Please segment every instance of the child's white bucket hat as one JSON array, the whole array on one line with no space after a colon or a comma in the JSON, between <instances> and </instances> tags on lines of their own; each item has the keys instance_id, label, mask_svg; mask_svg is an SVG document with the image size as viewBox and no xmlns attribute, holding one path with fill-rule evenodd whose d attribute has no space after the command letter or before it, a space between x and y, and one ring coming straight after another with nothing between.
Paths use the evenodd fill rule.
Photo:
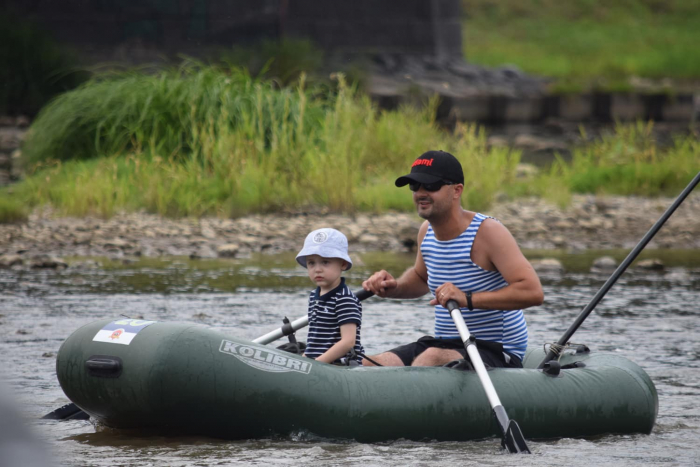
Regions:
<instances>
[{"instance_id":1,"label":"child's white bucket hat","mask_svg":"<svg viewBox=\"0 0 700 467\"><path fill-rule=\"evenodd\" d=\"M348 254L348 241L345 235L339 231L331 228L323 228L314 231L307 235L302 249L295 258L302 267L307 268L306 257L310 255L316 255L326 258L339 258L345 260L348 264L347 271L351 268L352 262Z\"/></svg>"}]
</instances>

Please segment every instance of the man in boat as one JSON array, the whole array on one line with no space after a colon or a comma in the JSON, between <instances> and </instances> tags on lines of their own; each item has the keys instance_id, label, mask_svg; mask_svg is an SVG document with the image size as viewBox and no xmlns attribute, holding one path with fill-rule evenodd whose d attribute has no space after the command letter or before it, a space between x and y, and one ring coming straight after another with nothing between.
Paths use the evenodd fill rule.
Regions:
<instances>
[{"instance_id":1,"label":"man in boat","mask_svg":"<svg viewBox=\"0 0 700 467\"><path fill-rule=\"evenodd\" d=\"M477 338L477 346L485 364L494 367L521 367L527 344L527 328L523 313L524 308L542 304L544 296L538 276L523 254L507 228L496 219L461 208L461 196L465 186L461 163L452 155L443 151L428 151L415 160L410 173L395 180L396 187L410 186L419 217L425 219L418 232L418 250L415 263L397 279L383 269L363 282L363 288L381 297L403 299L418 298L430 292L434 295L429 304L435 307L435 336L426 336L413 343L401 346L369 358L383 366L434 366L468 358L457 329L446 307L448 300L456 300L470 332ZM373 363L365 359L366 367Z\"/></svg>"}]
</instances>

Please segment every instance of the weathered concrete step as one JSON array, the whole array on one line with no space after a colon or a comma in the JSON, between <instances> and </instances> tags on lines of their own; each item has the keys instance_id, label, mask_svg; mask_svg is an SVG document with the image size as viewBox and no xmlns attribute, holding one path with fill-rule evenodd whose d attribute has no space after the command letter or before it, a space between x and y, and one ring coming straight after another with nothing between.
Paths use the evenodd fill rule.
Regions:
<instances>
[{"instance_id":1,"label":"weathered concrete step","mask_svg":"<svg viewBox=\"0 0 700 467\"><path fill-rule=\"evenodd\" d=\"M539 122L552 118L564 121L583 122L599 122L647 120L674 122L691 122L698 118L700 111L700 95L688 93L679 94L591 93L589 94L549 95L526 97L513 97L498 95L480 95L466 96L442 95L438 113L439 120L473 121L494 124ZM416 102L415 97L399 94L369 92L380 107L388 109L397 108L401 103Z\"/></svg>"}]
</instances>

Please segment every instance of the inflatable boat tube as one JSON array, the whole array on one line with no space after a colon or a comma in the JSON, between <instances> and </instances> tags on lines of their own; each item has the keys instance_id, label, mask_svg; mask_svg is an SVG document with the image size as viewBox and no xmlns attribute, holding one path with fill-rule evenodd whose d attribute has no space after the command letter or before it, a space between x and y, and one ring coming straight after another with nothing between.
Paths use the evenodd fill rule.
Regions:
<instances>
[{"instance_id":1,"label":"inflatable boat tube","mask_svg":"<svg viewBox=\"0 0 700 467\"><path fill-rule=\"evenodd\" d=\"M92 417L108 427L146 429L164 434L195 434L227 439L249 439L307 432L329 438L343 438L366 442L400 439L419 440L470 440L501 436L487 398L476 373L443 367L342 367L321 363L199 325L124 319L94 322L77 330L62 344L57 357L57 377L67 397ZM562 370L556 377L535 369L544 356L542 348L527 351L523 369L493 369L488 372L510 418L517 420L526 438L588 437L610 433L651 433L658 410L658 395L650 378L638 365L620 356L587 352L564 354L559 362L566 368L577 362L577 366Z\"/></svg>"}]
</instances>

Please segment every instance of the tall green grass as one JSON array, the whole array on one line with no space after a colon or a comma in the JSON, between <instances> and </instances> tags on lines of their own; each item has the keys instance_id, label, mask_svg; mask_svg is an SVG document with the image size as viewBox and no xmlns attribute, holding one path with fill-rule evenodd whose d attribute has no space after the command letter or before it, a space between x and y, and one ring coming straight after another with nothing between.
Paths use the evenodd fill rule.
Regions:
<instances>
[{"instance_id":1,"label":"tall green grass","mask_svg":"<svg viewBox=\"0 0 700 467\"><path fill-rule=\"evenodd\" d=\"M468 167L479 170L479 176L465 189L466 198L475 208L486 206L496 192L512 179L519 154L487 149L485 136L472 127L461 127L455 135L447 136L434 122L437 100L420 110L406 107L396 112L382 112L338 75L337 92L319 98L315 91L306 89L302 79L296 88L278 89L267 82L256 80L236 68L227 73L214 69L195 67L152 76L131 74L96 80L58 99L45 109L30 130L24 153L36 171L14 189L30 205L51 204L67 214L109 216L119 210L145 210L171 216L223 215L232 216L314 205L345 212L412 208L411 195L392 186L394 178L410 169L411 162L426 149L444 149L452 152Z\"/></svg>"},{"instance_id":2,"label":"tall green grass","mask_svg":"<svg viewBox=\"0 0 700 467\"><path fill-rule=\"evenodd\" d=\"M235 67L247 69L254 76L276 81L285 87L298 81L302 74L316 76L320 75L324 59L324 54L322 50L308 39L290 39L272 40L268 39L249 46L234 46L229 49L219 50L212 63L225 63L230 67Z\"/></svg>"},{"instance_id":3,"label":"tall green grass","mask_svg":"<svg viewBox=\"0 0 700 467\"><path fill-rule=\"evenodd\" d=\"M242 130L244 134L265 144L269 144L269 137L278 130L272 127L284 125L302 115L307 126L313 126L315 121L323 118L322 105L307 106L304 110L298 108L302 98L295 89L276 89L273 83L254 79L242 68L223 69L188 63L177 69L168 69L152 76L135 71L100 75L75 90L62 94L43 109L33 124L23 150L27 164L34 164L50 159L58 160L85 159L119 153L148 151L163 157L175 155L181 158L200 150L202 132L205 127L210 131ZM207 136L218 138L216 133Z\"/></svg>"},{"instance_id":4,"label":"tall green grass","mask_svg":"<svg viewBox=\"0 0 700 467\"><path fill-rule=\"evenodd\" d=\"M339 212L413 211L411 192L394 188L394 179L407 172L413 160L426 150L441 149L454 153L464 166L466 181L463 202L468 209L486 209L498 193L542 196L565 206L573 193L597 193L647 195L676 194L700 168L700 145L696 136L679 137L672 147L661 150L654 141L651 124L618 125L613 133L574 151L571 161L556 160L550 169L525 183L514 178L520 152L487 146L485 133L473 125L459 125L452 134L437 127L434 118L438 102L432 99L424 108L403 107L396 111L381 111L339 75L336 93L322 95L307 89L302 79L295 88L279 89L267 82L254 79L239 70L223 71L199 67L153 75L128 74L90 82L47 107L31 128L25 149L35 168L25 180L13 187L13 199L27 207L49 204L65 214L111 216L117 212L143 210L172 217L212 215L228 217L290 209L322 207ZM104 103L99 111L90 107Z\"/></svg>"},{"instance_id":5,"label":"tall green grass","mask_svg":"<svg viewBox=\"0 0 700 467\"><path fill-rule=\"evenodd\" d=\"M571 1L545 0L463 0L463 48L467 60L488 66L514 64L526 72L556 79L556 87L563 91L578 91L596 89L619 91L640 87L639 77L654 80L656 89L667 85L661 79L671 78L675 86L692 83L700 74L700 27L700 9L696 0L621 0L612 2L601 0Z\"/></svg>"},{"instance_id":6,"label":"tall green grass","mask_svg":"<svg viewBox=\"0 0 700 467\"><path fill-rule=\"evenodd\" d=\"M519 183L511 187L510 192L513 196L528 194L543 197L563 206L568 204L573 193L583 193L644 196L676 196L700 170L700 140L697 135L677 136L669 148L660 149L653 136L653 123L638 122L633 124L618 124L613 131L593 143L574 149L570 162L557 157L549 169L525 184Z\"/></svg>"},{"instance_id":7,"label":"tall green grass","mask_svg":"<svg viewBox=\"0 0 700 467\"><path fill-rule=\"evenodd\" d=\"M0 224L7 223L17 223L26 221L28 217L27 209L25 205L16 199L12 198L7 194L3 194L0 198Z\"/></svg>"}]
</instances>

